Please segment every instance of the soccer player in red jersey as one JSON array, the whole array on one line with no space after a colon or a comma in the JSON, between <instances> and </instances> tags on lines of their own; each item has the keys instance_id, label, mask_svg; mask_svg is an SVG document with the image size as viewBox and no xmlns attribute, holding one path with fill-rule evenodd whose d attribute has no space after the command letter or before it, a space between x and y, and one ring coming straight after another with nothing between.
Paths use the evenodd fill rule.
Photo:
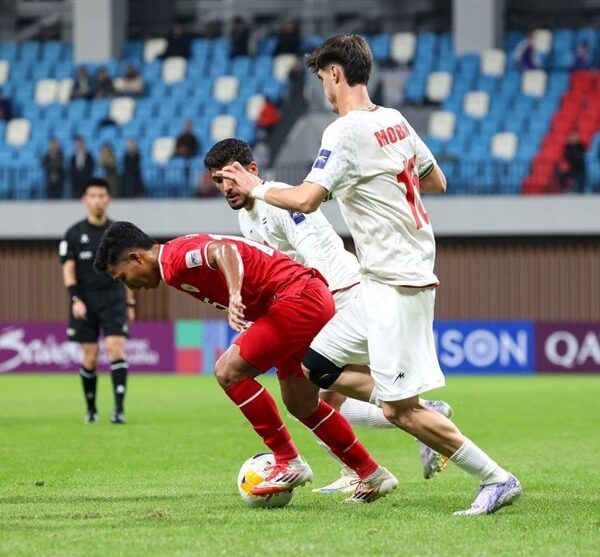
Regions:
<instances>
[{"instance_id":1,"label":"soccer player in red jersey","mask_svg":"<svg viewBox=\"0 0 600 557\"><path fill-rule=\"evenodd\" d=\"M302 372L301 361L315 335L335 313L335 305L326 283L318 271L303 266L273 248L240 237L205 234L191 234L160 245L130 222L116 222L105 232L96 255L95 268L126 284L132 290L158 287L161 281L220 309L227 310L231 327L241 333L215 365L215 376L227 395L238 407L274 455L276 462L266 479L251 490L254 495L265 496L301 486L312 479L312 470L300 456L279 414L273 397L253 378L276 366L283 400L288 410L318 436L339 459L358 474L360 481L350 502L371 502L397 488L397 479L374 460L364 446L359 442L346 419L318 396L319 388L306 379Z\"/></svg>"}]
</instances>

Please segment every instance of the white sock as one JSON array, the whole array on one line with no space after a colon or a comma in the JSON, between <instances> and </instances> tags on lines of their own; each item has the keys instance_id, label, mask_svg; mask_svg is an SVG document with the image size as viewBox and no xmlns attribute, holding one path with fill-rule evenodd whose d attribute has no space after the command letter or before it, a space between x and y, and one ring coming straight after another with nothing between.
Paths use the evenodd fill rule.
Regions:
<instances>
[{"instance_id":1,"label":"white sock","mask_svg":"<svg viewBox=\"0 0 600 557\"><path fill-rule=\"evenodd\" d=\"M389 428L393 428L397 427L392 424L384 417L382 409L370 403L350 398L347 398L340 407L340 412L348 421L352 426L374 428L374 429Z\"/></svg>"},{"instance_id":2,"label":"white sock","mask_svg":"<svg viewBox=\"0 0 600 557\"><path fill-rule=\"evenodd\" d=\"M449 459L467 473L478 478L482 484L486 484L501 483L507 481L509 477L509 473L502 468L470 440L466 438L463 444Z\"/></svg>"}]
</instances>

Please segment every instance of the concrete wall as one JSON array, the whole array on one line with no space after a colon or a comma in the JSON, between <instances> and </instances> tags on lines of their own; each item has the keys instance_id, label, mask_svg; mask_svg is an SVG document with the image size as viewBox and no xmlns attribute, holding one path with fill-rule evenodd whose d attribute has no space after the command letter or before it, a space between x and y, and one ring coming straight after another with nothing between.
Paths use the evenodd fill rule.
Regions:
<instances>
[{"instance_id":1,"label":"concrete wall","mask_svg":"<svg viewBox=\"0 0 600 557\"><path fill-rule=\"evenodd\" d=\"M600 195L590 196L553 195L528 197L490 196L454 197L446 195L441 197L425 197L425 204L437 237L478 236L521 236L600 235ZM237 216L221 198L205 200L158 200L114 201L108 212L114 220L131 220L157 238L166 238L193 232L238 233ZM0 202L0 239L60 239L68 226L86 214L79 201L41 201L37 202ZM347 237L348 231L335 201L323 204L323 210L339 234Z\"/></svg>"}]
</instances>

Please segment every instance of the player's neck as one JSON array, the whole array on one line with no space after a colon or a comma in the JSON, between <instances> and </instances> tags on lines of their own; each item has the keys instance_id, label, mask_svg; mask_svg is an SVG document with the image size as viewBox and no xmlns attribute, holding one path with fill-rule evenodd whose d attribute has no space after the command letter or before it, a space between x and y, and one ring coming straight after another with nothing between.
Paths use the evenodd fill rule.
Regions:
<instances>
[{"instance_id":1,"label":"player's neck","mask_svg":"<svg viewBox=\"0 0 600 557\"><path fill-rule=\"evenodd\" d=\"M98 216L88 213L87 218L88 221L91 225L96 226L102 226L107 223L108 218L105 212L102 216Z\"/></svg>"},{"instance_id":2,"label":"player's neck","mask_svg":"<svg viewBox=\"0 0 600 557\"><path fill-rule=\"evenodd\" d=\"M363 85L357 85L352 87L348 86L342 91L341 98L338 103L338 112L340 116L343 116L354 110L367 109L373 105L368 93L367 87Z\"/></svg>"}]
</instances>

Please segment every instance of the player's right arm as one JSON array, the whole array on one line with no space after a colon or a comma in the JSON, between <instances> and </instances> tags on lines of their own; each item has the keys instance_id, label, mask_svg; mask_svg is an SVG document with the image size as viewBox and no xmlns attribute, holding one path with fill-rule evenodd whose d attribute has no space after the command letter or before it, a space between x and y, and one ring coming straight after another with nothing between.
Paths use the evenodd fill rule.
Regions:
<instances>
[{"instance_id":1,"label":"player's right arm","mask_svg":"<svg viewBox=\"0 0 600 557\"><path fill-rule=\"evenodd\" d=\"M71 308L73 315L76 319L85 319L87 312L86 306L79 296L76 272L76 265L73 233L71 228L67 233L64 239L60 242L59 249L59 254L62 264L63 280L65 287L69 293Z\"/></svg>"},{"instance_id":2,"label":"player's right arm","mask_svg":"<svg viewBox=\"0 0 600 557\"><path fill-rule=\"evenodd\" d=\"M244 317L245 306L242 301L241 292L244 274L244 265L240 253L235 245L227 242L214 241L206 246L206 257L209 266L214 269L218 269L224 274L228 288L229 299L228 318L230 326L237 332L241 332L247 328L248 324Z\"/></svg>"},{"instance_id":3,"label":"player's right arm","mask_svg":"<svg viewBox=\"0 0 600 557\"><path fill-rule=\"evenodd\" d=\"M325 130L319 152L311 171L303 183L292 188L287 184L275 182L264 182L258 177L248 172L237 162L224 167L219 174L236 182L239 188L244 192L271 205L292 211L311 213L317 210L334 190L344 185L354 183L360 175L357 157L355 152L358 144L357 137L360 127L349 125L338 119Z\"/></svg>"}]
</instances>

